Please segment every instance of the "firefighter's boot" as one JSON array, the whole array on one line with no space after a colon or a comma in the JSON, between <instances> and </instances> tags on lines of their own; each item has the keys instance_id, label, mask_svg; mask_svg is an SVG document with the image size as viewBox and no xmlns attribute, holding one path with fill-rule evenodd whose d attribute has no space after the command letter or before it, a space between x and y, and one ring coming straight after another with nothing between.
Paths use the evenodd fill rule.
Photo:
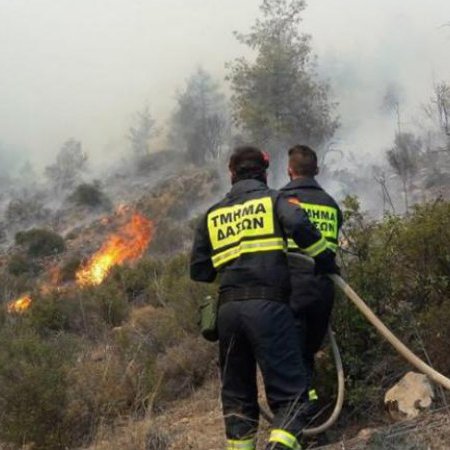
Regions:
<instances>
[{"instance_id":1,"label":"firefighter's boot","mask_svg":"<svg viewBox=\"0 0 450 450\"><path fill-rule=\"evenodd\" d=\"M298 441L296 437L292 434L284 430L278 429L273 429L270 435L269 443L265 450L301 450L301 446Z\"/></svg>"},{"instance_id":2,"label":"firefighter's boot","mask_svg":"<svg viewBox=\"0 0 450 450\"><path fill-rule=\"evenodd\" d=\"M290 447L285 446L281 444L268 444L270 445L266 447L266 450L290 450ZM301 447L295 447L299 450L301 450Z\"/></svg>"},{"instance_id":3,"label":"firefighter's boot","mask_svg":"<svg viewBox=\"0 0 450 450\"><path fill-rule=\"evenodd\" d=\"M305 411L305 419L309 425L317 419L321 412L318 395L315 389L310 389L308 393L308 400L307 405Z\"/></svg>"}]
</instances>

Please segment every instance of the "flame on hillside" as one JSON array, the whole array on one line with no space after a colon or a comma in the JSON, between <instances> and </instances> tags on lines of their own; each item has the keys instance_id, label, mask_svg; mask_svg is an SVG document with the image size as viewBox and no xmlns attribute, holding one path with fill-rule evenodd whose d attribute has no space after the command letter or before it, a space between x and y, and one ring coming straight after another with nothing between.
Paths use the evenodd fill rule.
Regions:
<instances>
[{"instance_id":1,"label":"flame on hillside","mask_svg":"<svg viewBox=\"0 0 450 450\"><path fill-rule=\"evenodd\" d=\"M18 313L18 314L22 313L27 310L30 306L32 302L32 300L30 296L29 295L25 295L20 298L16 300L10 302L7 306L7 311L10 313Z\"/></svg>"},{"instance_id":2,"label":"flame on hillside","mask_svg":"<svg viewBox=\"0 0 450 450\"><path fill-rule=\"evenodd\" d=\"M113 266L138 259L143 255L151 241L153 233L153 222L136 212L127 223L115 233L109 236L102 246L76 274L76 278L77 284L84 286L101 284L106 277ZM7 308L8 312L20 314L25 312L32 304L32 297L28 294L8 303ZM59 282L59 270L53 267L50 271L51 284L43 284L40 288L43 293Z\"/></svg>"},{"instance_id":3,"label":"flame on hillside","mask_svg":"<svg viewBox=\"0 0 450 450\"><path fill-rule=\"evenodd\" d=\"M142 215L136 213L132 217L130 221L126 224L116 233L108 237L104 244L76 274L77 283L83 286L101 284L106 277L113 266L123 264L124 262L136 260L142 256L146 250L151 240L153 232L153 223Z\"/></svg>"}]
</instances>

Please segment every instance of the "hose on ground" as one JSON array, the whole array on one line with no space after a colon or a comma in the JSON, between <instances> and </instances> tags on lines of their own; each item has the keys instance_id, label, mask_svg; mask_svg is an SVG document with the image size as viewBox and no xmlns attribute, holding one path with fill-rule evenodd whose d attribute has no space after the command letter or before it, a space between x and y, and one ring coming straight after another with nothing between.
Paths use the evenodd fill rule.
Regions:
<instances>
[{"instance_id":1,"label":"hose on ground","mask_svg":"<svg viewBox=\"0 0 450 450\"><path fill-rule=\"evenodd\" d=\"M417 356L396 337L382 322L365 303L358 295L340 276L334 274L329 276L334 282L355 305L366 318L389 343L396 349L399 354L405 358L408 362L425 375L429 376L432 380L446 389L450 391L450 379L437 371L427 364Z\"/></svg>"},{"instance_id":2,"label":"hose on ground","mask_svg":"<svg viewBox=\"0 0 450 450\"><path fill-rule=\"evenodd\" d=\"M331 274L330 277L338 288L347 296L370 323L374 326L381 336L389 342L401 356L405 358L409 363L432 380L446 389L450 391L450 379L437 371L427 364L416 355L397 338L382 322L365 303L359 295L337 274ZM337 419L342 409L344 394L344 375L341 358L333 332L329 329L329 335L336 366L338 378L338 393L334 410L328 419L322 424L316 427L303 430L306 436L318 434L329 428ZM289 253L290 257L298 258L309 261L313 263L312 259L306 256L299 254ZM274 419L263 407L260 414L270 422Z\"/></svg>"},{"instance_id":3,"label":"hose on ground","mask_svg":"<svg viewBox=\"0 0 450 450\"><path fill-rule=\"evenodd\" d=\"M345 384L345 380L341 355L333 332L330 326L328 328L328 335L334 359L337 374L338 388L337 397L333 411L327 420L318 426L316 427L307 428L302 432L306 436L311 436L319 434L325 431L335 423L341 412L344 400ZM260 414L269 422L273 422L273 417L267 410L267 409L260 405Z\"/></svg>"}]
</instances>

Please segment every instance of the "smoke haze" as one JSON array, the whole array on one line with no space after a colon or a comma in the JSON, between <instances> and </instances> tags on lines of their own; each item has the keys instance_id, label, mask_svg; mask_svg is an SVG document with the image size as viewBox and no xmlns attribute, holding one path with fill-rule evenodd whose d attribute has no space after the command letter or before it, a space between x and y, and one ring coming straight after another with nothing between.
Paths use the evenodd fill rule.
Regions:
<instances>
[{"instance_id":1,"label":"smoke haze","mask_svg":"<svg viewBox=\"0 0 450 450\"><path fill-rule=\"evenodd\" d=\"M232 30L247 31L258 12L259 0L207 0L0 0L0 55L2 66L0 73L0 162L29 159L41 166L52 159L63 142L70 137L81 140L86 151L99 163L104 155L120 153L126 144L125 137L133 113L147 104L160 127L174 108L175 91L199 64L220 80L225 76L224 62L246 54L247 50L236 42ZM418 1L382 0L367 2L356 0L311 0L304 14L303 29L312 35L313 50L318 56L318 72L331 83L339 108L342 126L336 137L336 146L347 151L363 151L376 159L392 141L395 124L394 115L381 109L382 100L388 86L397 86L402 98L402 119L405 127L414 126L411 116L430 97L433 82L450 78L450 26L450 2L443 0Z\"/></svg>"}]
</instances>

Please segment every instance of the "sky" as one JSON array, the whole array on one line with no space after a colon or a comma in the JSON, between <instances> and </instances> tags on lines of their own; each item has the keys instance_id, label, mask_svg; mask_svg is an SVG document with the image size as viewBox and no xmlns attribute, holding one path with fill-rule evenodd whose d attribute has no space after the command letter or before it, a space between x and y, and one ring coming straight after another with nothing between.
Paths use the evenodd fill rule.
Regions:
<instances>
[{"instance_id":1,"label":"sky","mask_svg":"<svg viewBox=\"0 0 450 450\"><path fill-rule=\"evenodd\" d=\"M54 157L63 142L72 136L81 140L84 148L96 161L124 150L126 133L135 112L147 104L161 128L174 108L176 90L182 88L187 77L200 65L220 80L226 75L225 62L250 53L231 35L234 30L247 31L258 14L259 0L0 0L0 151L3 155L44 164ZM339 105L338 111L343 126L336 137L336 145L352 151L364 150L368 155L375 156L392 140L393 118L380 110L380 99L389 85L400 86L402 95L402 120L408 127L417 108L430 96L433 82L450 79L450 25L450 2L446 0L310 0L303 16L302 30L311 34L313 49L318 58L318 73L330 82Z\"/></svg>"}]
</instances>

